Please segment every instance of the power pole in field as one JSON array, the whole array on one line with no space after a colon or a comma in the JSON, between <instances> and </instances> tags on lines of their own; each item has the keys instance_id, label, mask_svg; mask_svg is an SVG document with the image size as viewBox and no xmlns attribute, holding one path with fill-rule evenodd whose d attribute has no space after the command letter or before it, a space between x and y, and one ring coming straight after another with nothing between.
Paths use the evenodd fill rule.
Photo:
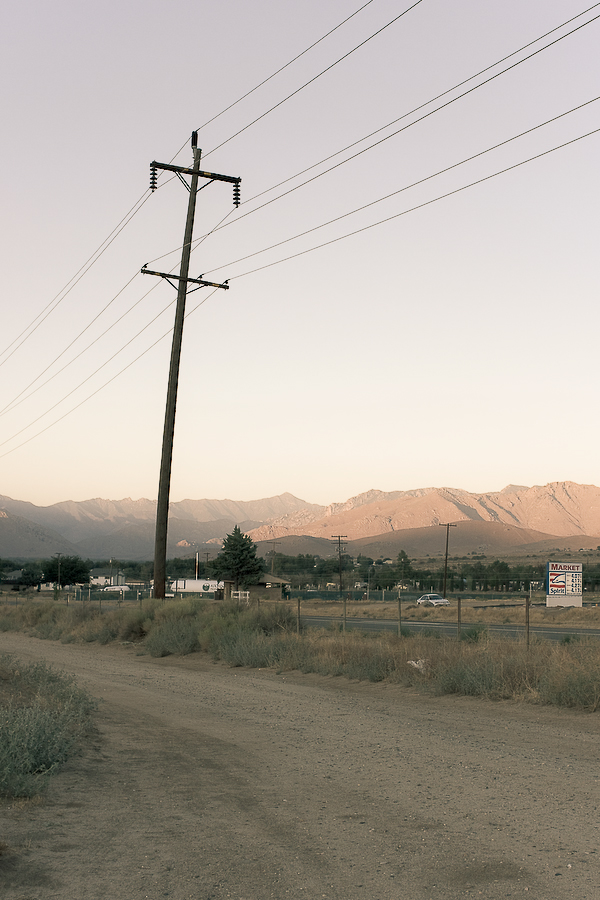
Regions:
<instances>
[{"instance_id":1,"label":"power pole in field","mask_svg":"<svg viewBox=\"0 0 600 900\"><path fill-rule=\"evenodd\" d=\"M344 535L336 535L331 537L337 541L338 558L339 568L340 598L343 590L342 581L342 574L343 570L342 565L342 554L345 549L342 545L342 541L348 537Z\"/></svg>"},{"instance_id":2,"label":"power pole in field","mask_svg":"<svg viewBox=\"0 0 600 900\"><path fill-rule=\"evenodd\" d=\"M446 595L447 581L448 558L449 540L449 527L457 527L456 523L439 523L441 527L446 527L446 533L445 558L443 588L443 598L447 599ZM459 592L457 607L457 633L458 639L460 642L461 632L461 597Z\"/></svg>"},{"instance_id":3,"label":"power pole in field","mask_svg":"<svg viewBox=\"0 0 600 900\"><path fill-rule=\"evenodd\" d=\"M271 556L271 574L274 574L275 551L275 546L279 545L282 542L272 539L267 542L272 545Z\"/></svg>"},{"instance_id":4,"label":"power pole in field","mask_svg":"<svg viewBox=\"0 0 600 900\"><path fill-rule=\"evenodd\" d=\"M170 484L178 381L186 297L189 283L202 287L206 286L228 289L228 283L218 284L188 277L198 182L199 177L213 181L224 181L234 184L234 204L238 207L240 202L239 187L242 178L206 172L200 169L201 151L197 146L197 132L193 132L191 143L193 155L193 167L188 168L152 161L150 189L156 190L156 169L174 172L190 192L179 276L142 268L142 273L162 277L174 286L173 281L177 282L177 299L167 394L157 506L154 564L154 598L165 599L167 537ZM191 175L191 185L185 180L184 175Z\"/></svg>"},{"instance_id":5,"label":"power pole in field","mask_svg":"<svg viewBox=\"0 0 600 900\"><path fill-rule=\"evenodd\" d=\"M449 537L449 527L457 527L456 523L440 523L440 526L446 528L446 534L445 557L444 573L443 586L443 598L446 598L447 577L448 561Z\"/></svg>"}]
</instances>

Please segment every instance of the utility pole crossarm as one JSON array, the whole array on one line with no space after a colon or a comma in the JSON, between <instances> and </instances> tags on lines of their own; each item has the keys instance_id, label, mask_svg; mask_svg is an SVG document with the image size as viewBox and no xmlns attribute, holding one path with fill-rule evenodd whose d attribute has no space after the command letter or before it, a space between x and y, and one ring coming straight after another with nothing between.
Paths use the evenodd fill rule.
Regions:
<instances>
[{"instance_id":1,"label":"utility pole crossarm","mask_svg":"<svg viewBox=\"0 0 600 900\"><path fill-rule=\"evenodd\" d=\"M196 174L200 177L215 181L222 181L235 184L241 184L242 177L230 176L199 170ZM158 169L175 172L181 174L194 175L194 170L188 167L184 167L152 161L150 165L150 169Z\"/></svg>"},{"instance_id":2,"label":"utility pole crossarm","mask_svg":"<svg viewBox=\"0 0 600 900\"><path fill-rule=\"evenodd\" d=\"M226 282L222 283L214 283L205 280L179 276L174 274L155 271L150 270L143 266L140 273L144 274L155 275L169 280L173 280L181 282L192 283L202 286L208 286L216 288L229 289L229 284Z\"/></svg>"}]
</instances>

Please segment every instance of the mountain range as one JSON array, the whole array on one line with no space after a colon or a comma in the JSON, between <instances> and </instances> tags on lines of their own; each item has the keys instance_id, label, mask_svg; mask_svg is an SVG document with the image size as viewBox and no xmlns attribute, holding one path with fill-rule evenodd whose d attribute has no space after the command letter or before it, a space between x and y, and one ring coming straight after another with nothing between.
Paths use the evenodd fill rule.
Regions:
<instances>
[{"instance_id":1,"label":"mountain range","mask_svg":"<svg viewBox=\"0 0 600 900\"><path fill-rule=\"evenodd\" d=\"M505 553L511 550L596 548L600 543L600 487L569 482L556 482L541 486L510 485L500 491L480 494L452 488L432 488L387 492L372 490L328 506L307 503L289 493L254 501L210 500L184 500L170 504L168 556L189 556L198 551L216 555L223 539L236 524L253 538L262 554L274 548L283 553L310 553L326 557L334 552L332 535L344 535L350 553L394 557L401 548L413 556L438 555L443 549L443 535L436 526L450 522L458 526L452 533L452 550L455 555L478 552ZM156 502L146 499L64 501L46 507L0 495L0 557L18 559L47 557L57 552L98 559L110 558L141 560L152 559Z\"/></svg>"}]
</instances>

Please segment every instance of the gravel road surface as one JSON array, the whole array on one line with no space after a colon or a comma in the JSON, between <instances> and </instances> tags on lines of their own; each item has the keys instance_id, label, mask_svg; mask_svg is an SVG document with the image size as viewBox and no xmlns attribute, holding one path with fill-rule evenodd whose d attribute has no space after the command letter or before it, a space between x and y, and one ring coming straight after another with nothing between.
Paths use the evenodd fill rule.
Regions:
<instances>
[{"instance_id":1,"label":"gravel road surface","mask_svg":"<svg viewBox=\"0 0 600 900\"><path fill-rule=\"evenodd\" d=\"M157 660L138 655L134 646L61 644L3 632L0 649L26 661L41 659L72 674L100 701L96 735L53 781L42 803L0 803L0 839L9 849L0 856L0 897L4 900L288 900L452 900L465 897L598 900L600 896L599 826L599 716L591 714L453 697L429 698L396 686L363 684L341 679L230 668L213 664L203 655Z\"/></svg>"}]
</instances>

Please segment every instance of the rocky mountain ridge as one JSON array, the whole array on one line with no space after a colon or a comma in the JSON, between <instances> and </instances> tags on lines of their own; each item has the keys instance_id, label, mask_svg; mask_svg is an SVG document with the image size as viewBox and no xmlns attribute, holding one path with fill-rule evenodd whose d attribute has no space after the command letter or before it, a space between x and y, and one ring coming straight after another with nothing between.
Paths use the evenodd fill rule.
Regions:
<instances>
[{"instance_id":1,"label":"rocky mountain ridge","mask_svg":"<svg viewBox=\"0 0 600 900\"><path fill-rule=\"evenodd\" d=\"M544 486L509 485L501 491L478 494L455 488L432 488L387 492L374 489L328 506L308 503L288 493L255 501L209 500L187 500L171 503L168 555L187 556L198 550L208 550L213 555L223 538L237 524L258 543L279 539L283 553L285 540L298 537L325 542L319 545L325 547L333 534L345 534L349 542L397 543L401 533L410 531L415 539L431 526L447 523L469 523L469 540L490 547L491 534L507 534L506 529L523 529L529 534L516 537L526 543L534 542L535 533L545 540L551 537L600 536L600 487L570 482L554 482ZM44 507L0 495L0 557L44 557L56 552L74 553L93 558L150 559L153 554L155 502L145 499L67 501ZM504 532L492 529L491 525L504 526Z\"/></svg>"},{"instance_id":2,"label":"rocky mountain ridge","mask_svg":"<svg viewBox=\"0 0 600 900\"><path fill-rule=\"evenodd\" d=\"M442 523L474 521L482 523L493 522L560 536L600 534L600 488L594 485L582 485L571 482L555 482L544 486L511 486L500 491L479 494L453 488L431 488L393 492L369 491L340 504L333 504L327 507L323 516L302 524L302 534L318 537L329 536L333 533L344 533L350 541L401 530L425 527ZM284 516L250 532L254 540L274 539L298 533L298 524L293 517Z\"/></svg>"}]
</instances>

